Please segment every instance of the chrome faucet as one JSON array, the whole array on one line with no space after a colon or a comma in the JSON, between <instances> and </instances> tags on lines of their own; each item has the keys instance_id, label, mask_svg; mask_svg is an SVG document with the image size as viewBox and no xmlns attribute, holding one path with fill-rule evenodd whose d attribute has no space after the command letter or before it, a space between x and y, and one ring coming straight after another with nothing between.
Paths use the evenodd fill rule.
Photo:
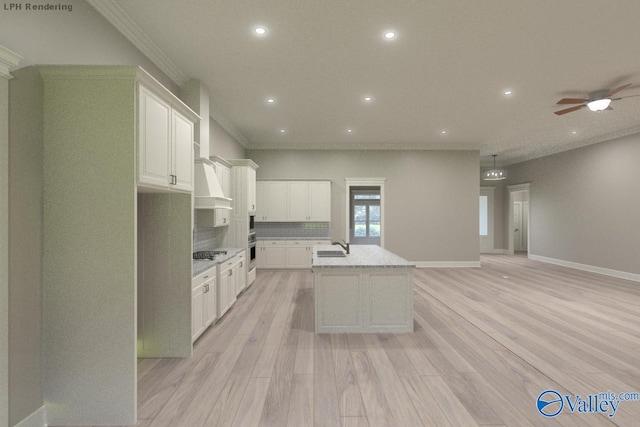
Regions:
<instances>
[{"instance_id":1,"label":"chrome faucet","mask_svg":"<svg viewBox=\"0 0 640 427\"><path fill-rule=\"evenodd\" d=\"M346 255L350 253L350 244L345 242L345 240L342 240L342 243L338 242L333 242L330 244L335 245L339 245L346 251Z\"/></svg>"}]
</instances>

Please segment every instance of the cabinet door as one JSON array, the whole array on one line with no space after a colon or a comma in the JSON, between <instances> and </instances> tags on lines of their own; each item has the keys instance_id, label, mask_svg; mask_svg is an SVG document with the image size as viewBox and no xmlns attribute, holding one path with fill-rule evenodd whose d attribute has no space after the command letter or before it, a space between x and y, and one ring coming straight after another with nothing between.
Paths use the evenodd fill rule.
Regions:
<instances>
[{"instance_id":1,"label":"cabinet door","mask_svg":"<svg viewBox=\"0 0 640 427\"><path fill-rule=\"evenodd\" d=\"M278 222L287 221L287 181L261 181L257 183L257 202L256 221L269 222Z\"/></svg>"},{"instance_id":2,"label":"cabinet door","mask_svg":"<svg viewBox=\"0 0 640 427\"><path fill-rule=\"evenodd\" d=\"M193 341L204 331L205 327L205 313L204 294L205 284L201 284L192 291L192 339Z\"/></svg>"},{"instance_id":3,"label":"cabinet door","mask_svg":"<svg viewBox=\"0 0 640 427\"><path fill-rule=\"evenodd\" d=\"M257 245L256 248L256 268L260 269L265 268L266 265L265 260L265 255L266 255L265 251L265 247L261 245Z\"/></svg>"},{"instance_id":4,"label":"cabinet door","mask_svg":"<svg viewBox=\"0 0 640 427\"><path fill-rule=\"evenodd\" d=\"M227 309L231 307L237 299L237 295L236 291L237 287L236 282L237 284L237 263L234 263L233 267L228 269L228 275L229 279L227 285L228 286L227 293Z\"/></svg>"},{"instance_id":5,"label":"cabinet door","mask_svg":"<svg viewBox=\"0 0 640 427\"><path fill-rule=\"evenodd\" d=\"M305 181L291 181L287 183L287 200L288 208L287 217L289 221L305 221L309 220L309 202L308 195L309 183Z\"/></svg>"},{"instance_id":6,"label":"cabinet door","mask_svg":"<svg viewBox=\"0 0 640 427\"><path fill-rule=\"evenodd\" d=\"M256 173L255 169L248 167L247 170L247 180L248 202L248 211L251 213L255 213L257 208L256 191Z\"/></svg>"},{"instance_id":7,"label":"cabinet door","mask_svg":"<svg viewBox=\"0 0 640 427\"><path fill-rule=\"evenodd\" d=\"M260 222L266 221L267 195L267 186L265 181L257 181L256 184L256 200L255 221Z\"/></svg>"},{"instance_id":8,"label":"cabinet door","mask_svg":"<svg viewBox=\"0 0 640 427\"><path fill-rule=\"evenodd\" d=\"M221 317L226 311L228 307L227 302L229 298L228 295L229 279L228 270L223 270L220 274L218 278L217 285L217 307L218 317Z\"/></svg>"},{"instance_id":9,"label":"cabinet door","mask_svg":"<svg viewBox=\"0 0 640 427\"><path fill-rule=\"evenodd\" d=\"M171 145L170 141L171 117L171 106L140 85L139 98L139 130L138 153L138 182L155 186L168 187L170 183L170 175Z\"/></svg>"},{"instance_id":10,"label":"cabinet door","mask_svg":"<svg viewBox=\"0 0 640 427\"><path fill-rule=\"evenodd\" d=\"M298 242L298 244L291 244L287 246L286 251L286 264L287 268L307 268L311 266L308 248L304 243Z\"/></svg>"},{"instance_id":11,"label":"cabinet door","mask_svg":"<svg viewBox=\"0 0 640 427\"><path fill-rule=\"evenodd\" d=\"M173 148L172 165L171 172L174 176L174 184L172 188L185 191L193 191L193 167L194 161L193 154L194 124L183 116L178 111L172 110L172 136Z\"/></svg>"},{"instance_id":12,"label":"cabinet door","mask_svg":"<svg viewBox=\"0 0 640 427\"><path fill-rule=\"evenodd\" d=\"M205 297L204 305L206 310L205 315L205 328L210 325L216 320L217 316L217 298L216 279L215 277L206 282Z\"/></svg>"},{"instance_id":13,"label":"cabinet door","mask_svg":"<svg viewBox=\"0 0 640 427\"><path fill-rule=\"evenodd\" d=\"M265 268L282 268L286 267L286 246L282 245L278 245L274 246L264 246L264 264Z\"/></svg>"},{"instance_id":14,"label":"cabinet door","mask_svg":"<svg viewBox=\"0 0 640 427\"><path fill-rule=\"evenodd\" d=\"M315 221L329 222L331 219L331 182L327 181L312 181L308 183L309 207L308 220Z\"/></svg>"}]
</instances>

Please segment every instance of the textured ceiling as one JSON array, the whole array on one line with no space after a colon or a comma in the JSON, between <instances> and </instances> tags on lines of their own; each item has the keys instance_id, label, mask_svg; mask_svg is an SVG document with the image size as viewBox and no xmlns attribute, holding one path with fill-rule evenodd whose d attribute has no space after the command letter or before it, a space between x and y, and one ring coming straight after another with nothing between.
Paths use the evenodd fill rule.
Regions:
<instances>
[{"instance_id":1,"label":"textured ceiling","mask_svg":"<svg viewBox=\"0 0 640 427\"><path fill-rule=\"evenodd\" d=\"M640 131L640 96L613 102L613 110L594 114L585 108L560 117L552 113L563 108L554 104L562 97L585 97L594 90L635 83L618 95L640 94L640 3L636 0L540 0L536 1L482 0L379 1L375 0L261 0L223 1L112 0L187 77L201 80L210 90L212 105L248 148L383 149L480 149L483 164L490 164L491 154L499 154L498 163L504 165ZM253 27L263 24L269 31L264 37L254 36ZM386 29L396 30L397 38L388 42L381 36ZM514 92L509 97L502 94L507 88ZM270 96L276 100L272 105L265 102ZM367 94L373 98L371 102L362 101Z\"/></svg>"}]
</instances>

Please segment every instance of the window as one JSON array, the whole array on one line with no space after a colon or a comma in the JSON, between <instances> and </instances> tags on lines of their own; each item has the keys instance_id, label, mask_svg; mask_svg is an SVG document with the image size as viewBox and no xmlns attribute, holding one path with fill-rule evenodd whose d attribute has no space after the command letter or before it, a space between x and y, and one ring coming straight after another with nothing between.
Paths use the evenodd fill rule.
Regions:
<instances>
[{"instance_id":1,"label":"window","mask_svg":"<svg viewBox=\"0 0 640 427\"><path fill-rule=\"evenodd\" d=\"M350 242L357 244L380 244L381 228L381 221L380 192L379 187L367 188L360 188L351 187L351 216L350 220L351 224Z\"/></svg>"}]
</instances>

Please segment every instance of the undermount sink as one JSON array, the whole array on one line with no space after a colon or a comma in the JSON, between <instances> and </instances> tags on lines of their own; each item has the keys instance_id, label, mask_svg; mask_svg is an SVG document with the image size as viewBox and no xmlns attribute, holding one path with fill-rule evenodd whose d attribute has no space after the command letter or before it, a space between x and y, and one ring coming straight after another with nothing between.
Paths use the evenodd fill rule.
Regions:
<instances>
[{"instance_id":1,"label":"undermount sink","mask_svg":"<svg viewBox=\"0 0 640 427\"><path fill-rule=\"evenodd\" d=\"M343 251L337 250L325 250L321 251L317 251L317 256L320 257L346 257L346 255Z\"/></svg>"}]
</instances>

